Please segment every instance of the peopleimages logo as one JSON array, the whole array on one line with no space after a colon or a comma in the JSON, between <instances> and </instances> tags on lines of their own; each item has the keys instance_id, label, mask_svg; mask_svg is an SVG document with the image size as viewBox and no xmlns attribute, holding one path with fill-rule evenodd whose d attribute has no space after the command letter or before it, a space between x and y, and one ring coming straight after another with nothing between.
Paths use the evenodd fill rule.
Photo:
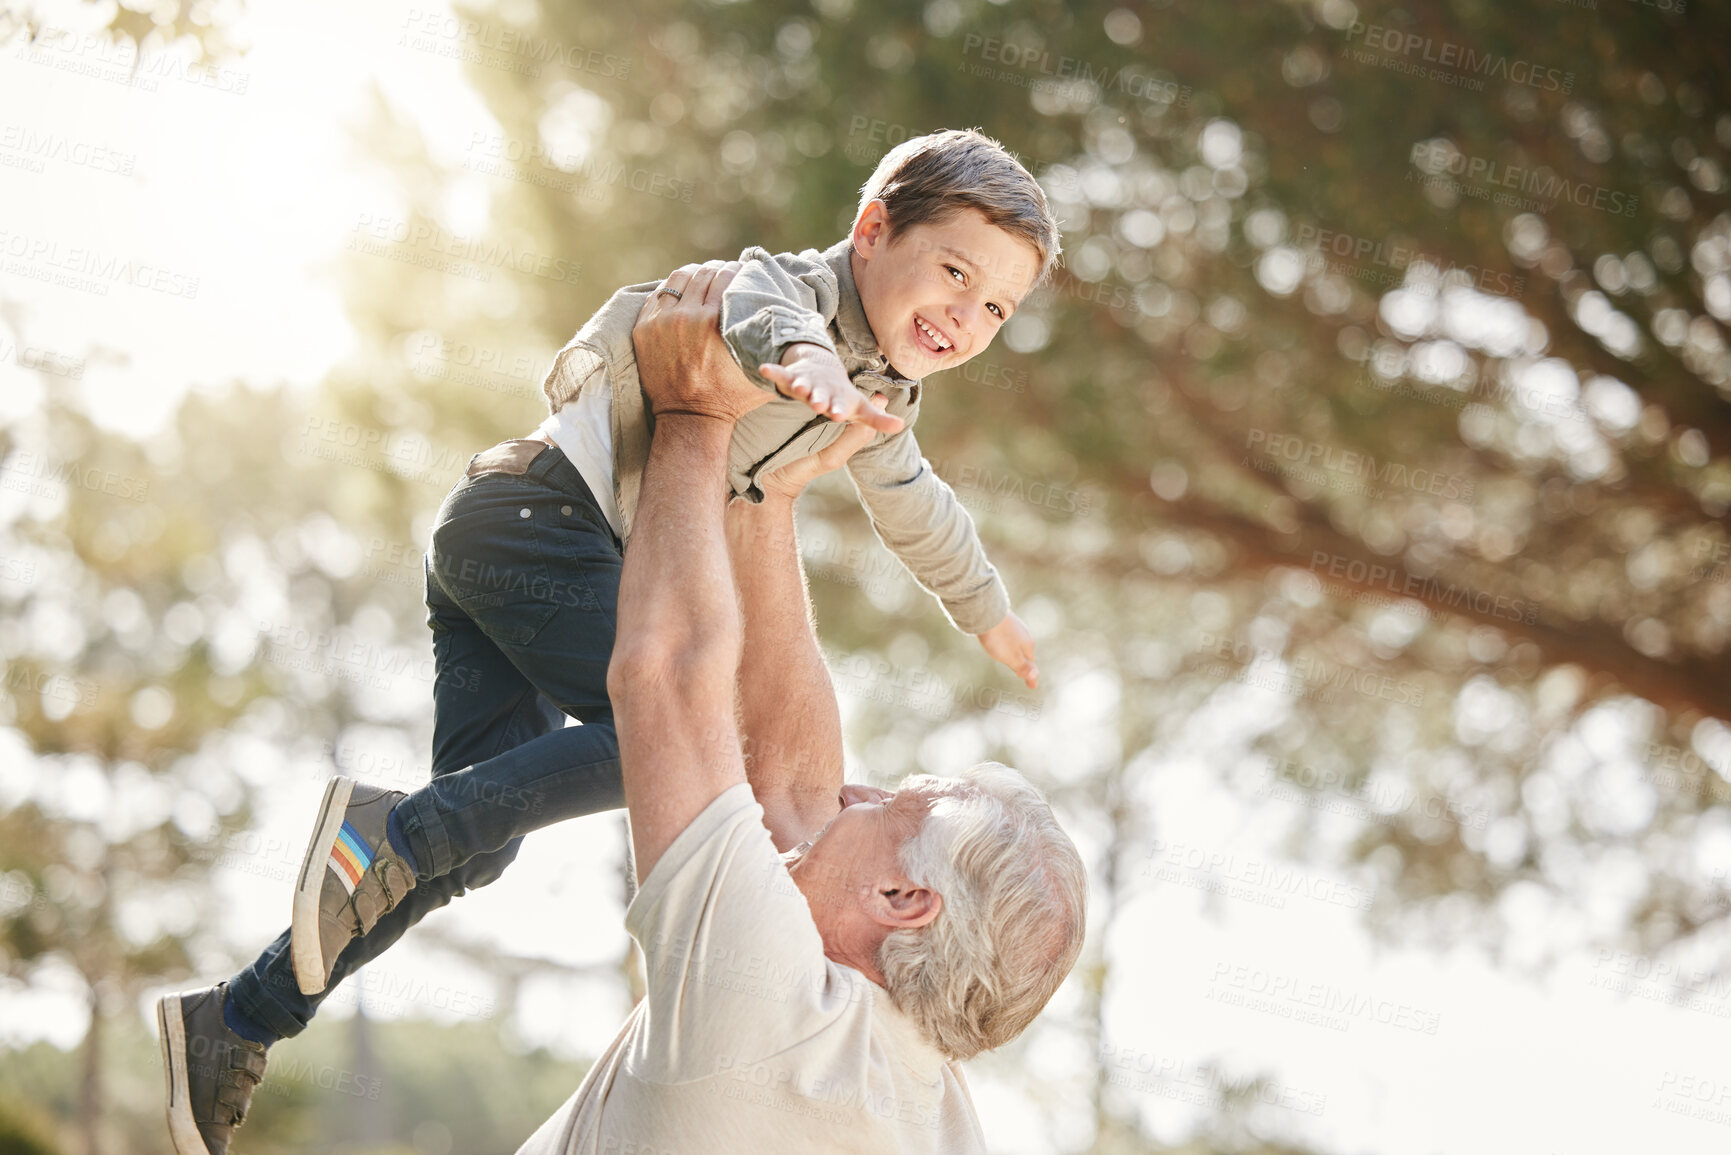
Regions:
<instances>
[{"instance_id":1,"label":"peopleimages logo","mask_svg":"<svg viewBox=\"0 0 1731 1155\"><path fill-rule=\"evenodd\" d=\"M427 221L360 214L345 245L352 250L466 275L474 274L470 279L489 280L486 268L506 269L562 283L580 284L581 264L558 257L518 248L497 239L464 236Z\"/></svg>"},{"instance_id":2,"label":"peopleimages logo","mask_svg":"<svg viewBox=\"0 0 1731 1155\"><path fill-rule=\"evenodd\" d=\"M471 455L467 449L438 445L415 431L371 428L339 419L309 415L301 432L300 453L315 458L391 474L403 479L443 485L448 483L452 475L462 470Z\"/></svg>"},{"instance_id":3,"label":"peopleimages logo","mask_svg":"<svg viewBox=\"0 0 1731 1155\"><path fill-rule=\"evenodd\" d=\"M1260 905L1283 909L1286 897L1297 897L1358 910L1370 910L1376 892L1347 881L1319 876L1288 863L1253 857L1242 859L1235 853L1195 844L1155 839L1142 874L1159 880L1254 902Z\"/></svg>"},{"instance_id":4,"label":"peopleimages logo","mask_svg":"<svg viewBox=\"0 0 1731 1155\"><path fill-rule=\"evenodd\" d=\"M140 261L128 256L79 245L64 245L50 238L0 230L0 254L6 258L3 272L63 287L106 296L111 285L122 284L189 300L197 298L200 280L186 271Z\"/></svg>"},{"instance_id":5,"label":"peopleimages logo","mask_svg":"<svg viewBox=\"0 0 1731 1155\"><path fill-rule=\"evenodd\" d=\"M249 72L191 61L179 50L154 51L144 55L132 39L112 37L105 31L79 31L42 24L17 42L16 59L152 93L160 90L159 80L175 81L232 95L245 95L250 82Z\"/></svg>"},{"instance_id":6,"label":"peopleimages logo","mask_svg":"<svg viewBox=\"0 0 1731 1155\"><path fill-rule=\"evenodd\" d=\"M1574 86L1575 74L1494 53L1481 53L1471 47L1393 28L1354 21L1347 30L1348 47L1361 38L1363 51L1353 53L1360 63L1375 63L1387 68L1482 91L1485 79L1499 79L1518 86L1528 86L1545 91L1571 94Z\"/></svg>"},{"instance_id":7,"label":"peopleimages logo","mask_svg":"<svg viewBox=\"0 0 1731 1155\"><path fill-rule=\"evenodd\" d=\"M1490 295L1518 298L1524 293L1525 276L1469 264L1463 265L1407 245L1301 222L1294 230L1294 244L1335 274L1388 287L1405 284L1405 270L1418 263L1430 264L1443 277L1456 272L1464 274L1477 291Z\"/></svg>"},{"instance_id":8,"label":"peopleimages logo","mask_svg":"<svg viewBox=\"0 0 1731 1155\"><path fill-rule=\"evenodd\" d=\"M1370 992L1337 986L1333 983L1310 980L1293 973L1284 973L1221 961L1216 963L1205 998L1226 1005L1239 1006L1341 1031L1348 1030L1355 1019L1432 1036L1440 1029L1440 1012L1375 996Z\"/></svg>"},{"instance_id":9,"label":"peopleimages logo","mask_svg":"<svg viewBox=\"0 0 1731 1155\"><path fill-rule=\"evenodd\" d=\"M980 497L987 509L995 511L1003 501L1017 501L1028 505L1076 515L1086 515L1092 506L1092 495L1085 488L1039 479L1030 480L1013 471L992 469L984 466L929 459L926 464L953 488Z\"/></svg>"},{"instance_id":10,"label":"peopleimages logo","mask_svg":"<svg viewBox=\"0 0 1731 1155\"><path fill-rule=\"evenodd\" d=\"M1481 615L1530 625L1537 623L1540 606L1537 602L1458 585L1432 576L1413 575L1400 566L1371 563L1323 551L1314 551L1310 565L1310 573L1349 582L1345 590L1384 590L1397 598L1416 599L1447 609L1465 608ZM1331 595L1339 596L1342 588L1324 583Z\"/></svg>"},{"instance_id":11,"label":"peopleimages logo","mask_svg":"<svg viewBox=\"0 0 1731 1155\"><path fill-rule=\"evenodd\" d=\"M565 150L550 147L538 141L526 141L500 133L472 132L465 167L484 174L555 189L583 198L598 199L612 186L663 199L692 203L696 183L643 167L630 168L616 159L605 157L579 157Z\"/></svg>"},{"instance_id":12,"label":"peopleimages logo","mask_svg":"<svg viewBox=\"0 0 1731 1155\"><path fill-rule=\"evenodd\" d=\"M977 56L982 63L973 64L964 59L961 69L974 75L1031 88L1076 82L1093 84L1102 92L1117 91L1136 99L1158 104L1189 107L1192 97L1192 88L1130 69L1090 62L1076 57L1053 53L1038 45L1016 43L1007 39L971 33L964 37L963 57ZM1001 69L989 68L991 64L1007 66Z\"/></svg>"},{"instance_id":13,"label":"peopleimages logo","mask_svg":"<svg viewBox=\"0 0 1731 1155\"><path fill-rule=\"evenodd\" d=\"M1328 1095L1271 1079L1259 1078L1252 1088L1247 1088L1217 1067L1175 1055L1161 1055L1136 1048L1101 1043L1098 1054L1101 1067L1107 1070L1109 1083L1212 1109L1228 1095L1250 1092L1262 1104L1314 1115L1323 1115Z\"/></svg>"},{"instance_id":14,"label":"peopleimages logo","mask_svg":"<svg viewBox=\"0 0 1731 1155\"><path fill-rule=\"evenodd\" d=\"M54 458L37 451L19 449L0 460L0 488L42 497L56 497L73 488L133 502L145 502L149 492L150 480L117 473L111 470L74 461Z\"/></svg>"},{"instance_id":15,"label":"peopleimages logo","mask_svg":"<svg viewBox=\"0 0 1731 1155\"><path fill-rule=\"evenodd\" d=\"M136 154L123 152L52 132L40 132L21 125L8 123L0 126L0 152L18 154L23 163L13 167L24 167L39 173L47 160L122 176L131 175L136 163ZM0 158L0 163L11 163Z\"/></svg>"},{"instance_id":16,"label":"peopleimages logo","mask_svg":"<svg viewBox=\"0 0 1731 1155\"><path fill-rule=\"evenodd\" d=\"M604 78L624 80L630 76L632 59L471 18L460 18L443 11L411 9L403 21L398 46L492 67L501 67L533 77L541 76L541 65L551 64Z\"/></svg>"},{"instance_id":17,"label":"peopleimages logo","mask_svg":"<svg viewBox=\"0 0 1731 1155\"><path fill-rule=\"evenodd\" d=\"M1484 191L1480 192L1464 188L1458 190L1481 200L1494 195L1498 202L1520 209L1545 212L1560 202L1628 217L1634 216L1641 198L1637 195L1565 178L1548 167L1516 166L1462 153L1446 140L1433 140L1414 144L1410 159L1422 175L1408 174L1408 180L1417 180L1428 185L1452 177ZM1536 202L1519 203L1522 196L1535 198ZM1510 194L1495 194L1500 189L1512 190Z\"/></svg>"},{"instance_id":18,"label":"peopleimages logo","mask_svg":"<svg viewBox=\"0 0 1731 1155\"><path fill-rule=\"evenodd\" d=\"M1374 486L1384 486L1421 495L1435 496L1447 501L1471 500L1474 490L1474 479L1420 467L1410 468L1404 464L1385 459L1379 462L1373 455L1307 440L1297 435L1252 428L1247 431L1245 464L1270 472L1291 474L1289 470L1269 467L1284 462L1298 470L1322 470L1371 484L1367 491L1373 496L1383 496ZM1268 460L1263 464L1254 463L1247 454L1256 454Z\"/></svg>"}]
</instances>

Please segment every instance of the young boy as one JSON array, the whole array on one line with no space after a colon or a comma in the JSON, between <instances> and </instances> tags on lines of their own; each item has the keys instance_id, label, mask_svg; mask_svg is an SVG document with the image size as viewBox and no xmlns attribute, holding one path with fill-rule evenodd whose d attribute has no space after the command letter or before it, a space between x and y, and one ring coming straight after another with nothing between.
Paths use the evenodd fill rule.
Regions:
<instances>
[{"instance_id":1,"label":"young boy","mask_svg":"<svg viewBox=\"0 0 1731 1155\"><path fill-rule=\"evenodd\" d=\"M451 898L495 879L515 856L522 835L552 822L622 805L617 747L606 689L622 553L631 531L652 425L637 377L631 329L647 296L680 289L658 281L619 290L558 355L544 387L553 413L533 435L477 454L438 514L427 558L427 597L436 663L432 782L410 795L331 779L297 883L291 928L230 982L158 1001L171 1133L179 1155L221 1155L242 1118L272 1042L303 1030L329 989ZM864 187L851 235L827 251L774 255L748 248L722 298L721 333L744 370L781 394L737 423L730 448L728 477L735 496L761 502L765 475L823 452L857 420L880 432L846 463L880 539L942 603L953 622L1032 687L1038 683L1032 644L955 493L926 466L913 435L924 375L960 365L982 351L1058 257L1058 230L1037 183L1004 148L976 131L944 131L904 142L884 157Z\"/></svg>"}]
</instances>

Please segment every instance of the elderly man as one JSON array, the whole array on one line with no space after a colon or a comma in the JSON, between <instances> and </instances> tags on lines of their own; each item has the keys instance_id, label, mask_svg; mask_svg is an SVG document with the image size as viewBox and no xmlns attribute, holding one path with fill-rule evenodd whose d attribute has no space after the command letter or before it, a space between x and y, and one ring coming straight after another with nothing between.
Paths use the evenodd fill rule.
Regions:
<instances>
[{"instance_id":1,"label":"elderly man","mask_svg":"<svg viewBox=\"0 0 1731 1155\"><path fill-rule=\"evenodd\" d=\"M639 888L625 921L646 955L647 993L571 1099L524 1144L524 1153L983 1152L983 1138L958 1061L1014 1039L1035 1017L1073 965L1082 943L1086 879L1079 856L1040 797L1014 770L988 763L958 778L912 777L893 793L843 784L839 713L814 637L794 536L793 498L819 467L765 486L765 502L726 504L726 452L734 420L766 398L736 368L714 331L725 268L681 268L646 307L636 335L642 382L657 416L635 535L621 581L618 636L609 672ZM833 469L871 436L856 428L820 464Z\"/></svg>"}]
</instances>

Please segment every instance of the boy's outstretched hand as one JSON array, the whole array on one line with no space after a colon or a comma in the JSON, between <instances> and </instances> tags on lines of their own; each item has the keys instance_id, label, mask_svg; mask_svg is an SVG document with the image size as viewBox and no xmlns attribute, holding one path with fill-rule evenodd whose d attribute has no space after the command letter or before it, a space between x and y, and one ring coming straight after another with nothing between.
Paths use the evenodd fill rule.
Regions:
<instances>
[{"instance_id":1,"label":"boy's outstretched hand","mask_svg":"<svg viewBox=\"0 0 1731 1155\"><path fill-rule=\"evenodd\" d=\"M1038 688L1038 671L1034 660L1035 642L1029 630L1019 617L1012 611L991 629L977 636L982 646L993 659L1009 668L1032 690Z\"/></svg>"},{"instance_id":2,"label":"boy's outstretched hand","mask_svg":"<svg viewBox=\"0 0 1731 1155\"><path fill-rule=\"evenodd\" d=\"M841 467L855 452L869 444L876 435L871 427L863 423L856 423L849 426L836 441L818 452L792 461L759 478L759 484L766 494L774 493L796 501L806 485L817 477ZM875 393L871 401L880 408L887 399L884 393Z\"/></svg>"},{"instance_id":3,"label":"boy's outstretched hand","mask_svg":"<svg viewBox=\"0 0 1731 1155\"><path fill-rule=\"evenodd\" d=\"M797 343L788 347L781 365L765 364L759 366L759 372L784 395L803 401L819 414L843 423L856 422L885 433L898 433L904 426L902 419L888 414L878 404L866 400L852 383L839 359L827 349L810 343Z\"/></svg>"}]
</instances>

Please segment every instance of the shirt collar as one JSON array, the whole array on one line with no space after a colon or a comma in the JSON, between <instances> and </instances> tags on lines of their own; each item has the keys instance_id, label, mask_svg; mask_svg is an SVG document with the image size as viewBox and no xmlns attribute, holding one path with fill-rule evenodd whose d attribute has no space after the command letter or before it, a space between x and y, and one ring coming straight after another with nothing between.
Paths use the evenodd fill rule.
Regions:
<instances>
[{"instance_id":1,"label":"shirt collar","mask_svg":"<svg viewBox=\"0 0 1731 1155\"><path fill-rule=\"evenodd\" d=\"M853 249L851 238L845 238L821 254L837 277L839 294L836 321L841 334L855 353L862 357L873 357L879 355L876 339L867 319L852 271L851 260Z\"/></svg>"},{"instance_id":2,"label":"shirt collar","mask_svg":"<svg viewBox=\"0 0 1731 1155\"><path fill-rule=\"evenodd\" d=\"M821 254L837 277L838 297L836 324L840 334L855 355L864 360L875 360L886 378L898 384L908 384L913 380L891 372L886 357L881 353L874 333L868 321L851 267L853 248L851 238L845 238Z\"/></svg>"}]
</instances>

